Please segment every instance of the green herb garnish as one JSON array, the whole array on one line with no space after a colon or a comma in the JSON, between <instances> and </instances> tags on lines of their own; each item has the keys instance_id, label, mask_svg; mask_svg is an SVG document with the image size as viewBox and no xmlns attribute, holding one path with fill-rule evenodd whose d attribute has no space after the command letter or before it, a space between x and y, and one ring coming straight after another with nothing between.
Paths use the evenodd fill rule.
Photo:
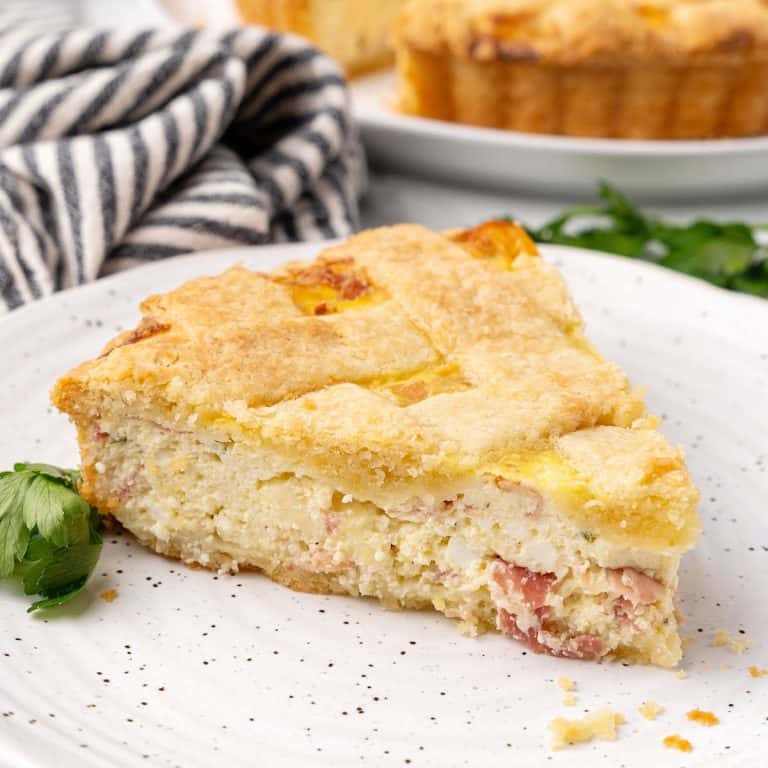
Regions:
<instances>
[{"instance_id":1,"label":"green herb garnish","mask_svg":"<svg viewBox=\"0 0 768 768\"><path fill-rule=\"evenodd\" d=\"M574 207L538 229L527 229L536 242L567 245L602 251L652 262L707 281L721 287L768 298L768 252L759 242L758 233L764 229L742 223L720 223L704 220L678 226L645 215L608 183L602 183L599 192L602 205Z\"/></svg>"},{"instance_id":2,"label":"green herb garnish","mask_svg":"<svg viewBox=\"0 0 768 768\"><path fill-rule=\"evenodd\" d=\"M29 611L61 605L71 599L82 590L93 570L101 552L100 519L95 509L77 493L78 472L43 464L15 464L13 471L0 473L0 578L16 576L21 579L25 594L43 597L30 606Z\"/></svg>"}]
</instances>

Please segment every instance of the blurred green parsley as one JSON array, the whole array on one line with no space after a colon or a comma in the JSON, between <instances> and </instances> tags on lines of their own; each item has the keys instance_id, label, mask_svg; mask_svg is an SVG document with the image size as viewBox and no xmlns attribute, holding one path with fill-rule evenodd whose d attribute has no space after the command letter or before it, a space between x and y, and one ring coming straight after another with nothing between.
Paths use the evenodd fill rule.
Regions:
<instances>
[{"instance_id":1,"label":"blurred green parsley","mask_svg":"<svg viewBox=\"0 0 768 768\"><path fill-rule=\"evenodd\" d=\"M720 223L702 220L686 225L678 226L645 215L608 183L602 183L599 192L601 205L573 207L538 229L526 228L536 242L573 246L611 253L652 262L707 281L721 287L762 297L768 297L768 251L760 244L758 236L766 227L756 227L741 223Z\"/></svg>"}]
</instances>

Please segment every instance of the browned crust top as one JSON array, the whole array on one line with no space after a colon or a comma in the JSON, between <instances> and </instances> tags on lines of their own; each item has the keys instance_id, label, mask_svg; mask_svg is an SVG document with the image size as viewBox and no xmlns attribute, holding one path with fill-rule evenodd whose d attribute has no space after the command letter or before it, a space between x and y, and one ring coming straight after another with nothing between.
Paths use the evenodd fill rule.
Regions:
<instances>
[{"instance_id":1,"label":"browned crust top","mask_svg":"<svg viewBox=\"0 0 768 768\"><path fill-rule=\"evenodd\" d=\"M482 61L546 61L556 63L605 63L667 61L683 63L698 61L727 63L752 58L768 58L768 3L764 0L408 0L399 21L396 38L399 44L434 52L449 50L455 56Z\"/></svg>"}]
</instances>

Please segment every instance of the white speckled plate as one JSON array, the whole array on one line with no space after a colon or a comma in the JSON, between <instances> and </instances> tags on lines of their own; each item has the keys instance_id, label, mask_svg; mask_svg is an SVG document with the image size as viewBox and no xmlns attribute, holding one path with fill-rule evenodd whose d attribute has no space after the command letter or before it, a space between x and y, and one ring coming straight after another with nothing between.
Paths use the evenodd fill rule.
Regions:
<instances>
[{"instance_id":1,"label":"white speckled plate","mask_svg":"<svg viewBox=\"0 0 768 768\"><path fill-rule=\"evenodd\" d=\"M727 293L654 267L573 250L548 248L545 256L561 264L598 347L650 390L649 405L664 417L667 436L686 445L692 470L703 491L704 540L685 561L680 585L686 632L693 639L685 663L687 680L665 670L577 662L532 655L519 644L499 636L463 638L449 620L427 613L389 613L370 601L292 593L256 574L218 577L148 553L126 536L108 538L96 575L86 592L67 608L44 616L25 614L26 600L9 585L0 587L0 764L1 768L283 766L474 766L499 766L682 767L763 766L768 725L768 680L749 676L749 665L768 666L768 523L768 303ZM307 245L200 255L167 261L68 292L0 319L0 468L24 458L73 466L77 461L74 433L65 419L48 408L47 392L59 373L97 352L107 338L136 321L138 299L195 275L213 273L238 260L264 269L285 259L312 256L318 246ZM551 753L547 722L556 715L577 716L606 705L627 718L616 743L600 742ZM750 637L754 648L741 656L711 644L717 627ZM578 705L565 708L555 679L566 674L578 682ZM694 706L716 712L722 724L708 729L685 719ZM690 755L664 749L661 739L676 732L694 743ZM666 707L656 722L642 720L636 708L648 698ZM109 604L97 596L106 589L117 589L118 598Z\"/></svg>"},{"instance_id":2,"label":"white speckled plate","mask_svg":"<svg viewBox=\"0 0 768 768\"><path fill-rule=\"evenodd\" d=\"M592 195L598 180L608 180L635 197L658 200L684 200L735 196L768 191L768 137L690 141L654 141L565 137L484 128L403 115L393 109L397 88L395 71L386 71L351 80L351 87L355 114L371 159L385 168L423 174L430 177L506 190L512 188L546 193Z\"/></svg>"}]
</instances>

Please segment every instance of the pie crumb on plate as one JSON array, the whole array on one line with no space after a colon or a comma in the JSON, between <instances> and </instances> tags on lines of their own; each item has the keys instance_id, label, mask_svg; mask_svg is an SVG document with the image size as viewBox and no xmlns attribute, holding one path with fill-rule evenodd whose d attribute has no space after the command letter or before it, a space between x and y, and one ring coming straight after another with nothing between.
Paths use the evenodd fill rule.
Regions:
<instances>
[{"instance_id":1,"label":"pie crumb on plate","mask_svg":"<svg viewBox=\"0 0 768 768\"><path fill-rule=\"evenodd\" d=\"M638 709L641 715L647 720L655 720L663 711L663 707L652 701L644 701Z\"/></svg>"},{"instance_id":2,"label":"pie crumb on plate","mask_svg":"<svg viewBox=\"0 0 768 768\"><path fill-rule=\"evenodd\" d=\"M751 649L752 643L749 637L742 635L738 637L734 637L726 628L717 628L714 634L713 641L713 645L717 647L724 647L736 654L741 654Z\"/></svg>"},{"instance_id":3,"label":"pie crumb on plate","mask_svg":"<svg viewBox=\"0 0 768 768\"><path fill-rule=\"evenodd\" d=\"M719 724L720 720L714 713L696 708L688 712L687 715L688 720L695 722L706 727L711 727Z\"/></svg>"},{"instance_id":4,"label":"pie crumb on plate","mask_svg":"<svg viewBox=\"0 0 768 768\"><path fill-rule=\"evenodd\" d=\"M692 752L693 747L690 741L675 734L667 737L663 739L663 745L668 748L684 752Z\"/></svg>"},{"instance_id":5,"label":"pie crumb on plate","mask_svg":"<svg viewBox=\"0 0 768 768\"><path fill-rule=\"evenodd\" d=\"M608 709L603 708L580 719L571 720L559 717L550 722L550 729L553 735L552 749L559 749L579 743L591 741L595 739L606 740L615 740L617 736L617 727L625 722L623 716Z\"/></svg>"}]
</instances>

